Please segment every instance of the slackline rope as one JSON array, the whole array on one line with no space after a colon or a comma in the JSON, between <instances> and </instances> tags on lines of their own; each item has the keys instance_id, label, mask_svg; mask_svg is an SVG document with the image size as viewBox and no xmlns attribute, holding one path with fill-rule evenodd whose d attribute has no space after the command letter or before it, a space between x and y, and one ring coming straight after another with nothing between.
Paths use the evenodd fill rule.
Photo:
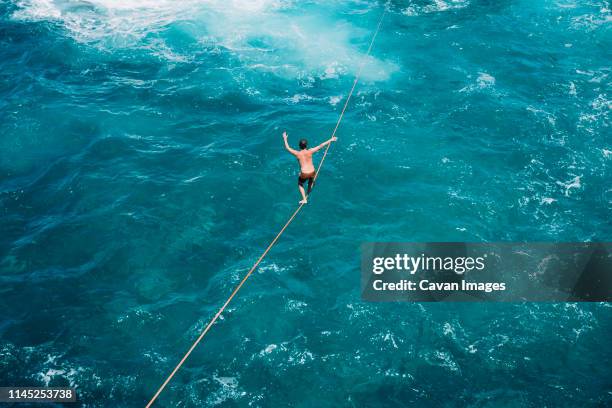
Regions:
<instances>
[{"instance_id":1,"label":"slackline rope","mask_svg":"<svg viewBox=\"0 0 612 408\"><path fill-rule=\"evenodd\" d=\"M158 397L194 350L211 328L244 284L295 218L298 214L305 204L300 204L277 234L240 282L215 315L209 322L195 341L157 391L147 404L145 408L151 407ZM361 75L362 70L367 58L370 54L386 13L386 6L377 24L377 26L366 53L361 63L358 71L334 129L331 137L335 136L353 93ZM317 168L313 182L317 179L318 175L331 145L331 143L327 144L322 158Z\"/></svg>"}]
</instances>

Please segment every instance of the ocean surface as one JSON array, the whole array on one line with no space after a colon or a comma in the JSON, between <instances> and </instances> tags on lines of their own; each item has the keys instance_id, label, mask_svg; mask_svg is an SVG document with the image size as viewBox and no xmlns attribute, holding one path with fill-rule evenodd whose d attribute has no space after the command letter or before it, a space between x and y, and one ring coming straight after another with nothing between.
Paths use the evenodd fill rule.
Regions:
<instances>
[{"instance_id":1,"label":"ocean surface","mask_svg":"<svg viewBox=\"0 0 612 408\"><path fill-rule=\"evenodd\" d=\"M359 299L359 245L368 241L612 241L612 155L611 108L612 12L609 0L417 0L391 2L382 28L310 201L164 392L156 407L599 407L612 405L612 310L610 304L464 304L366 303ZM304 136L314 145L329 138L384 5L374 1L215 0L90 0L1 0L0 11L0 386L76 386L81 407L143 407L297 205L297 163L283 148L281 134L285 129L293 146Z\"/></svg>"}]
</instances>

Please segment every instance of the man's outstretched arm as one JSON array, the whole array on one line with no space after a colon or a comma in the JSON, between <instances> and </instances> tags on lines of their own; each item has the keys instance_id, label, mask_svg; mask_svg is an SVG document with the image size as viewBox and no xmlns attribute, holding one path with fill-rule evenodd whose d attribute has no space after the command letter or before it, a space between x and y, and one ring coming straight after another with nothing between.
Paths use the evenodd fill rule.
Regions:
<instances>
[{"instance_id":1,"label":"man's outstretched arm","mask_svg":"<svg viewBox=\"0 0 612 408\"><path fill-rule=\"evenodd\" d=\"M319 150L332 142L336 141L338 139L335 137L330 138L330 139L315 147L310 149L311 152L316 152Z\"/></svg>"},{"instance_id":2,"label":"man's outstretched arm","mask_svg":"<svg viewBox=\"0 0 612 408\"><path fill-rule=\"evenodd\" d=\"M292 154L296 156L298 152L290 147L288 143L288 136L286 132L283 132L283 136L285 148Z\"/></svg>"}]
</instances>

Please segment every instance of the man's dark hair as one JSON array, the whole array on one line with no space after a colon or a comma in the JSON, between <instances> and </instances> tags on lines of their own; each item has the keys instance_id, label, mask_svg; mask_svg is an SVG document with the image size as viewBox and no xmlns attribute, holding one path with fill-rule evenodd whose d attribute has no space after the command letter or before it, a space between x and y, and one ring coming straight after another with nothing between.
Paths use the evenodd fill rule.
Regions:
<instances>
[{"instance_id":1,"label":"man's dark hair","mask_svg":"<svg viewBox=\"0 0 612 408\"><path fill-rule=\"evenodd\" d=\"M303 150L307 148L307 143L308 143L306 139L301 139L299 142L299 148Z\"/></svg>"}]
</instances>

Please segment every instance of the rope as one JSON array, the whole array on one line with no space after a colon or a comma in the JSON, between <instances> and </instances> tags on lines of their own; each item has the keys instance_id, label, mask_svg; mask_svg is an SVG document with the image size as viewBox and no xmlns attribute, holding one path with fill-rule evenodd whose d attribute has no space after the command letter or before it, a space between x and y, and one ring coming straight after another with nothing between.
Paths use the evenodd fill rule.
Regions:
<instances>
[{"instance_id":1,"label":"rope","mask_svg":"<svg viewBox=\"0 0 612 408\"><path fill-rule=\"evenodd\" d=\"M343 117L353 93L356 86L359 80L364 66L367 58L369 56L374 44L376 38L380 29L385 15L387 10L386 5L377 24L376 30L373 35L368 48L366 54L361 63L357 74L354 80L351 88L340 115L334 129L331 137L335 136ZM322 158L317 168L313 182L315 182L329 150L331 143L329 143L326 147Z\"/></svg>"},{"instance_id":2,"label":"rope","mask_svg":"<svg viewBox=\"0 0 612 408\"><path fill-rule=\"evenodd\" d=\"M210 321L200 335L164 382L146 406L148 408L154 403L163 390L200 342L208 332L212 326L220 316L234 297L267 254L296 216L302 208L304 204L300 204L300 206L298 207L266 249L233 291L226 301L215 315Z\"/></svg>"},{"instance_id":3,"label":"rope","mask_svg":"<svg viewBox=\"0 0 612 408\"><path fill-rule=\"evenodd\" d=\"M254 264L233 291L215 315L209 322L195 341L157 391L147 404L145 408L150 408L193 351L206 335L247 280L256 269L287 228L292 222L301 210L305 204L300 204ZM386 7L380 18L375 32L372 38L365 56L360 66L333 132L331 137L335 136L361 74L366 59L369 55L373 47L374 42L379 31L386 12ZM326 147L324 154L317 168L313 182L315 182L331 144L330 142Z\"/></svg>"}]
</instances>

